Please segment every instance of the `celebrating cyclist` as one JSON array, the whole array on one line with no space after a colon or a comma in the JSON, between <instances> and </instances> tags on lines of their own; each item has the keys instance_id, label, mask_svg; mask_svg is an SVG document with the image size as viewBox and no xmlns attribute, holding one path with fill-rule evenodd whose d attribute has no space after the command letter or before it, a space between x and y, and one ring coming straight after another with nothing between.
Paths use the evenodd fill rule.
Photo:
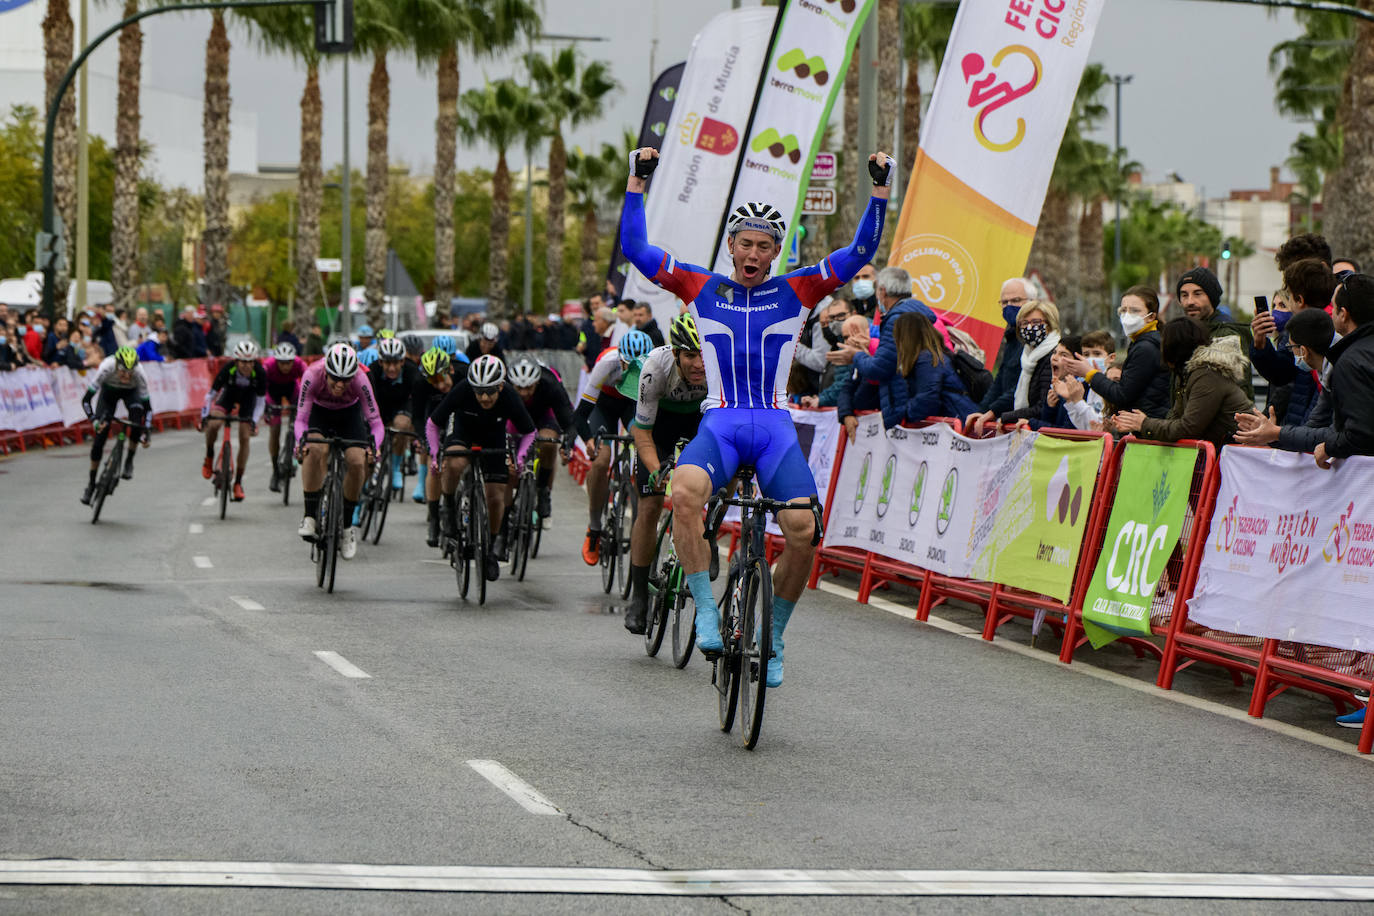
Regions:
<instances>
[{"instance_id":1,"label":"celebrating cyclist","mask_svg":"<svg viewBox=\"0 0 1374 916\"><path fill-rule=\"evenodd\" d=\"M420 377L412 388L411 419L416 429L425 429L428 417L453 387L456 377L456 367L448 353L436 345L424 353L420 361ZM440 529L439 502L441 488L438 474L432 468L427 437L421 436L416 442L424 465L412 498L426 502L428 511L428 527L427 544L431 547L439 547Z\"/></svg>"},{"instance_id":2,"label":"celebrating cyclist","mask_svg":"<svg viewBox=\"0 0 1374 916\"><path fill-rule=\"evenodd\" d=\"M702 510L711 493L725 486L743 463L754 467L762 493L770 499L808 505L817 492L788 411L786 385L802 325L814 305L852 278L878 252L894 162L881 151L868 157L874 190L852 243L815 264L775 278L769 276L787 233L782 215L769 204L745 203L731 212L727 224L727 249L734 267L729 277L682 262L648 242L644 206L644 183L658 162L658 151L647 148L632 152L625 204L622 214L621 243L626 256L646 277L687 303L702 340L708 392L698 435L682 453L674 479L674 541L697 611L697 643L708 655L722 650L719 613L710 585ZM783 672L782 634L805 584L812 558L813 519L808 512L792 511L777 514L787 544L774 573L773 644L777 652L768 665L767 686L780 686Z\"/></svg>"},{"instance_id":3,"label":"celebrating cyclist","mask_svg":"<svg viewBox=\"0 0 1374 916\"><path fill-rule=\"evenodd\" d=\"M272 462L272 474L269 487L272 492L278 492L280 488L278 467L282 405L295 405L299 395L300 382L305 370L304 362L298 359L295 347L290 342L282 342L274 349L273 355L262 362L266 383L266 407L264 415L269 435L268 444Z\"/></svg>"},{"instance_id":4,"label":"celebrating cyclist","mask_svg":"<svg viewBox=\"0 0 1374 916\"><path fill-rule=\"evenodd\" d=\"M510 465L522 465L534 440L535 426L519 397L506 382L505 364L495 355L487 354L473 359L466 380L453 388L428 417L425 427L433 466L438 467L439 457L443 455L441 479L444 503L444 524L449 532L456 530L456 490L469 464L467 456L444 456L444 450L451 446L491 451L480 456L486 484L485 495L494 548L486 555L484 574L488 582L499 578L499 563L504 557L496 538L501 531L507 506ZM512 423L521 438L513 461L504 453L508 423Z\"/></svg>"},{"instance_id":5,"label":"celebrating cyclist","mask_svg":"<svg viewBox=\"0 0 1374 916\"><path fill-rule=\"evenodd\" d=\"M88 483L80 499L83 504L89 505L92 499L97 471L109 431L109 420L113 416L117 404L123 403L127 410L129 422L136 427L142 427L142 439L145 449L149 443L148 427L151 421L152 411L146 377L139 366L139 359L134 347L123 346L101 362L83 397L82 408L93 424L93 433ZM129 447L122 472L122 479L132 479L135 448Z\"/></svg>"},{"instance_id":6,"label":"celebrating cyclist","mask_svg":"<svg viewBox=\"0 0 1374 916\"><path fill-rule=\"evenodd\" d=\"M347 343L336 343L328 349L323 359L312 364L303 375L295 422L297 457L301 459L301 473L304 514L298 533L303 539L312 540L317 536L319 507L327 470L329 446L325 444L306 444L307 434L312 431L319 436L372 442L372 449L349 445L345 452L346 472L343 484L343 518L351 520L364 482L368 452L380 452L385 431L372 389L360 370L356 351ZM357 552L358 528L350 524L339 544L343 559L352 559Z\"/></svg>"},{"instance_id":7,"label":"celebrating cyclist","mask_svg":"<svg viewBox=\"0 0 1374 916\"><path fill-rule=\"evenodd\" d=\"M381 337L376 345L380 362L369 371L369 378L384 425L406 432L413 431L411 412L415 384L419 381L420 373L415 367L407 362L404 344L394 337ZM393 486L398 491L403 485L402 465L405 453L410 443L407 437L397 436L394 440L390 464Z\"/></svg>"},{"instance_id":8,"label":"celebrating cyclist","mask_svg":"<svg viewBox=\"0 0 1374 916\"><path fill-rule=\"evenodd\" d=\"M237 344L232 353L232 361L225 363L214 379L202 409L201 418L206 440L206 453L202 467L202 477L209 480L213 474L215 441L228 415L237 407L237 417L251 422L239 424L239 445L232 494L233 501L242 501L245 497L241 481L248 461L250 436L255 435L266 404L267 380L263 365L259 362L257 344L246 338Z\"/></svg>"},{"instance_id":9,"label":"celebrating cyclist","mask_svg":"<svg viewBox=\"0 0 1374 916\"><path fill-rule=\"evenodd\" d=\"M574 413L567 391L558 375L551 368L541 365L531 358L525 357L517 361L510 369L510 381L538 429L537 513L542 521L551 518L551 485L557 458L557 441L563 432L574 428Z\"/></svg>"},{"instance_id":10,"label":"celebrating cyclist","mask_svg":"<svg viewBox=\"0 0 1374 916\"><path fill-rule=\"evenodd\" d=\"M671 458L678 440L695 438L701 418L701 405L707 393L706 375L697 328L691 314L679 314L670 325L669 345L655 349L638 363L638 392L632 429L637 455L635 474L640 498L631 537L631 600L625 616L625 626L631 633L642 634L645 630L648 605L648 582L658 524L663 504L668 468L666 460Z\"/></svg>"},{"instance_id":11,"label":"celebrating cyclist","mask_svg":"<svg viewBox=\"0 0 1374 916\"><path fill-rule=\"evenodd\" d=\"M598 437L618 434L622 427L628 428L633 419L637 389L625 384L625 375L635 360L648 355L652 347L652 340L643 331L633 330L623 335L615 348L607 349L597 359L590 372L576 411L577 429L585 442L591 463L586 479L589 507L589 524L581 555L588 566L596 566L600 560L601 525L609 489L610 465L613 449L598 447ZM565 432L565 444L570 446L572 430Z\"/></svg>"}]
</instances>

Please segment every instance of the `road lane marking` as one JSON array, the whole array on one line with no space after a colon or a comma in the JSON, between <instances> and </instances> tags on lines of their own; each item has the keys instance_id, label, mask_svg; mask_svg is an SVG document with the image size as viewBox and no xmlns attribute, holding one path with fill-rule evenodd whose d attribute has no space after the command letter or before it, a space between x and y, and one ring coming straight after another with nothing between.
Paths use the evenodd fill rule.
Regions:
<instances>
[{"instance_id":1,"label":"road lane marking","mask_svg":"<svg viewBox=\"0 0 1374 916\"><path fill-rule=\"evenodd\" d=\"M316 651L312 653L323 662L345 677L360 679L370 679L371 675L354 665L337 653L332 651Z\"/></svg>"},{"instance_id":2,"label":"road lane marking","mask_svg":"<svg viewBox=\"0 0 1374 916\"><path fill-rule=\"evenodd\" d=\"M192 558L195 566L199 568L206 569L213 568L213 565L209 557L205 555L196 555Z\"/></svg>"},{"instance_id":3,"label":"road lane marking","mask_svg":"<svg viewBox=\"0 0 1374 916\"><path fill-rule=\"evenodd\" d=\"M1374 755L1359 754L1354 743L1318 733L1274 719L1250 717L1246 709L1234 708L1214 701L1173 690L1164 690L1153 683L1083 663L1068 665L1060 664L1057 653L1050 653L1003 639L989 642L982 639L982 630L931 613L925 625L1033 660L1052 664L1061 669L1126 688L1146 695L1217 715L1290 738L1350 756L1365 762L1374 762ZM915 608L871 594L868 605L915 623ZM819 590L857 602L857 592L831 582L820 581L817 586Z\"/></svg>"},{"instance_id":4,"label":"road lane marking","mask_svg":"<svg viewBox=\"0 0 1374 916\"><path fill-rule=\"evenodd\" d=\"M644 895L685 897L791 896L1010 897L1374 901L1374 876L1051 871L719 869L661 871L620 868L379 865L315 863L74 860L70 859L0 861L0 884L290 888L507 893Z\"/></svg>"},{"instance_id":5,"label":"road lane marking","mask_svg":"<svg viewBox=\"0 0 1374 916\"><path fill-rule=\"evenodd\" d=\"M215 505L217 501L216 497L212 496L206 498L202 500L201 505L206 507Z\"/></svg>"},{"instance_id":6,"label":"road lane marking","mask_svg":"<svg viewBox=\"0 0 1374 916\"><path fill-rule=\"evenodd\" d=\"M234 601L241 609L249 611L260 611L265 610L264 606L250 598L239 596L230 596L230 600Z\"/></svg>"},{"instance_id":7,"label":"road lane marking","mask_svg":"<svg viewBox=\"0 0 1374 916\"><path fill-rule=\"evenodd\" d=\"M189 523L188 534L201 534L204 530L203 524L199 523Z\"/></svg>"},{"instance_id":8,"label":"road lane marking","mask_svg":"<svg viewBox=\"0 0 1374 916\"><path fill-rule=\"evenodd\" d=\"M524 781L499 762L494 760L475 759L466 761L467 765L473 769L528 811L535 814L557 815L563 813L532 786Z\"/></svg>"}]
</instances>

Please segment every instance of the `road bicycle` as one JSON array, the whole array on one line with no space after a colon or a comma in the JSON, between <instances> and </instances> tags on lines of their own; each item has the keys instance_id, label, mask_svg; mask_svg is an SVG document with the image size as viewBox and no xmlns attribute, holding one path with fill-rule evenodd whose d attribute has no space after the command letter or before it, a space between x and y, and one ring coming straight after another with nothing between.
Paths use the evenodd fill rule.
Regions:
<instances>
[{"instance_id":1,"label":"road bicycle","mask_svg":"<svg viewBox=\"0 0 1374 916\"><path fill-rule=\"evenodd\" d=\"M373 545L379 544L386 519L390 502L403 499L405 491L404 482L400 489L395 489L390 464L390 458L397 437L415 439L418 433L387 427L380 455L365 483L361 501L360 529L362 539L367 540L370 534Z\"/></svg>"},{"instance_id":2,"label":"road bicycle","mask_svg":"<svg viewBox=\"0 0 1374 916\"><path fill-rule=\"evenodd\" d=\"M98 522L106 498L113 493L119 482L125 449L136 447L143 434L143 427L134 425L125 419L110 417L103 422L117 426L115 441L96 478L96 485L92 495L92 524ZM133 445L126 445L126 440L132 431Z\"/></svg>"},{"instance_id":3,"label":"road bicycle","mask_svg":"<svg viewBox=\"0 0 1374 916\"><path fill-rule=\"evenodd\" d=\"M219 502L219 516L221 520L225 519L234 480L234 467L231 429L233 423L253 423L252 418L243 418L236 415L212 416L205 417L205 422L218 421L223 423L223 435L218 457L214 465L212 480L216 496Z\"/></svg>"},{"instance_id":4,"label":"road bicycle","mask_svg":"<svg viewBox=\"0 0 1374 916\"><path fill-rule=\"evenodd\" d=\"M269 405L266 410L279 415L282 432L275 465L275 470L284 505L289 505L291 481L296 472L294 423L295 405L288 404L275 406Z\"/></svg>"},{"instance_id":5,"label":"road bicycle","mask_svg":"<svg viewBox=\"0 0 1374 916\"><path fill-rule=\"evenodd\" d=\"M305 445L322 444L329 446L328 469L322 490L316 536L312 543L312 560L316 566L317 587L326 587L328 593L333 591L343 531L349 520L344 519L344 505L343 484L347 472L346 449L354 447L371 449L374 443L370 441L308 435L304 441Z\"/></svg>"},{"instance_id":6,"label":"road bicycle","mask_svg":"<svg viewBox=\"0 0 1374 916\"><path fill-rule=\"evenodd\" d=\"M690 602L690 593L685 584L685 576L673 546L672 512L666 506L657 529L654 554L648 582L650 604L646 622L645 641L646 653L651 657L656 656L671 627L674 666L681 670L688 663L695 642L694 607ZM676 456L689 440L683 439L677 443L675 455L660 466L659 479L666 481L676 463Z\"/></svg>"},{"instance_id":7,"label":"road bicycle","mask_svg":"<svg viewBox=\"0 0 1374 916\"><path fill-rule=\"evenodd\" d=\"M721 731L732 730L737 705L742 724L741 737L746 748L755 748L761 731L765 701L768 660L773 657L772 634L772 579L765 547L767 517L783 510L810 510L815 524L812 546L819 544L823 533L822 508L814 494L806 506L773 500L756 494L754 467L742 465L736 477L739 485L735 497L722 487L711 500L705 536L714 545L725 507L736 506L742 510L738 547L730 562L724 594L720 604L722 651L708 654L713 664L712 681L718 695L718 714Z\"/></svg>"},{"instance_id":8,"label":"road bicycle","mask_svg":"<svg viewBox=\"0 0 1374 916\"><path fill-rule=\"evenodd\" d=\"M529 559L536 556L542 533L542 524L537 512L539 459L538 454L539 445L545 442L557 442L557 440L539 436L535 441L530 458L520 472L511 505L508 541L510 551L511 573L519 582L524 580Z\"/></svg>"},{"instance_id":9,"label":"road bicycle","mask_svg":"<svg viewBox=\"0 0 1374 916\"><path fill-rule=\"evenodd\" d=\"M611 594L616 588L621 599L628 599L632 587L628 572L630 544L634 516L633 453L631 435L607 435L600 437L604 447L613 449L609 471L607 505L604 512L600 548L601 575L604 593Z\"/></svg>"},{"instance_id":10,"label":"road bicycle","mask_svg":"<svg viewBox=\"0 0 1374 916\"><path fill-rule=\"evenodd\" d=\"M455 570L460 597L467 600L475 572L478 583L478 604L485 604L487 585L485 573L486 559L492 548L486 501L486 483L481 460L482 455L506 454L506 448L456 447L445 448L444 457L468 458L468 469L459 485L458 497L458 517L456 529L445 534L444 553Z\"/></svg>"}]
</instances>

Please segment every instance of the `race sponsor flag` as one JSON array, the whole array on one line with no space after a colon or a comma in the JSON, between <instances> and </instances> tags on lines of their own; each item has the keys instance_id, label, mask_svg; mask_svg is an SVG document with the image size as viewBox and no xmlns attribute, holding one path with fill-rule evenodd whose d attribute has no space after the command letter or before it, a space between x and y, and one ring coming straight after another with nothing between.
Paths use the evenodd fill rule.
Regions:
<instances>
[{"instance_id":1,"label":"race sponsor flag","mask_svg":"<svg viewBox=\"0 0 1374 916\"><path fill-rule=\"evenodd\" d=\"M721 214L713 269L727 275L733 270L724 239L725 220L735 207L749 201L766 202L780 210L788 229L781 248L788 251L805 201L811 169L848 67L862 22L876 4L876 0L835 2L810 0L781 0L776 32L759 85L738 172L730 194L729 207Z\"/></svg>"},{"instance_id":2,"label":"race sponsor flag","mask_svg":"<svg viewBox=\"0 0 1374 916\"><path fill-rule=\"evenodd\" d=\"M701 265L711 263L720 214L725 208L741 151L741 142L777 15L775 9L757 7L724 12L712 18L696 36L687 59L660 152L661 158L654 176L653 193L646 195L646 225L649 239L681 261ZM657 287L631 266L624 287L623 297L649 303L659 324L665 328L678 311L676 297Z\"/></svg>"},{"instance_id":3,"label":"race sponsor flag","mask_svg":"<svg viewBox=\"0 0 1374 916\"><path fill-rule=\"evenodd\" d=\"M962 0L936 84L888 263L906 269L913 278L913 295L943 314L947 323L968 332L993 360L1004 331L998 300L1001 282L1023 273L1050 178L1104 0L1009 3L1004 0Z\"/></svg>"},{"instance_id":4,"label":"race sponsor flag","mask_svg":"<svg viewBox=\"0 0 1374 916\"><path fill-rule=\"evenodd\" d=\"M672 118L673 108L686 64L681 62L663 71L655 81L650 91L641 128L637 140L638 148L651 147L662 150L665 135ZM613 284L618 296L623 292L630 265L621 248L619 237L619 222L617 221L615 236L611 251L611 259L606 278ZM653 176L646 180L646 193L652 184Z\"/></svg>"}]
</instances>

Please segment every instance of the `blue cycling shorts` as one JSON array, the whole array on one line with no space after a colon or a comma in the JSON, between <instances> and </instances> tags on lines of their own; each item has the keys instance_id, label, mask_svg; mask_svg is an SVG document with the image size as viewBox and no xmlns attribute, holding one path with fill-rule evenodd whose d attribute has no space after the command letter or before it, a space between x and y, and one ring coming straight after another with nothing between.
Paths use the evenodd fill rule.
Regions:
<instances>
[{"instance_id":1,"label":"blue cycling shorts","mask_svg":"<svg viewBox=\"0 0 1374 916\"><path fill-rule=\"evenodd\" d=\"M679 456L679 465L690 465L704 469L710 476L713 492L726 485L742 464L753 464L762 494L768 498L783 502L817 495L815 480L800 447L790 412L786 410L719 407L705 411L696 435Z\"/></svg>"}]
</instances>

